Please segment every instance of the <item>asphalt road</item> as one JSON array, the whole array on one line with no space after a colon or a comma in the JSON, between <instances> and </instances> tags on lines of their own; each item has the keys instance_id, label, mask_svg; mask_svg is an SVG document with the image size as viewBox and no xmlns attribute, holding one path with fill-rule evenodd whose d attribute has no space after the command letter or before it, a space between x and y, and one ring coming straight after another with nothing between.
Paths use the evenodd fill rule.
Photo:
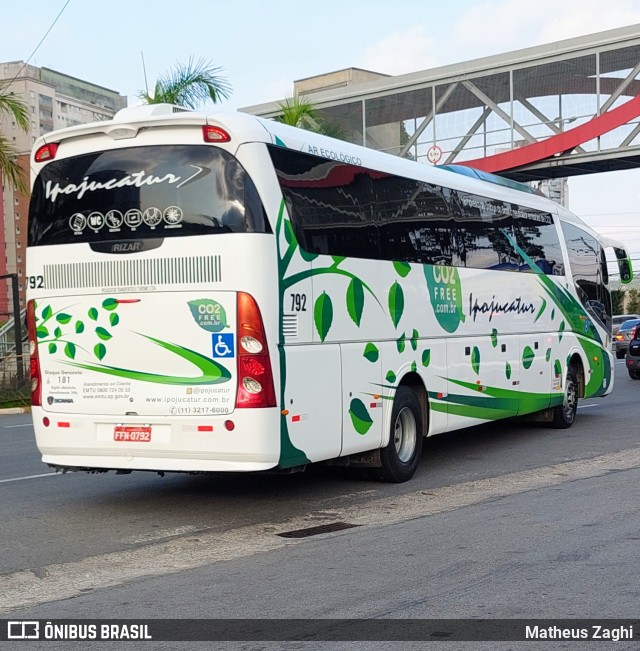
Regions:
<instances>
[{"instance_id":1,"label":"asphalt road","mask_svg":"<svg viewBox=\"0 0 640 651\"><path fill-rule=\"evenodd\" d=\"M640 516L638 510L640 467L640 431L636 415L640 383L630 380L618 362L615 392L607 399L582 401L577 421L570 430L554 430L518 420L483 426L427 440L416 477L404 485L386 485L355 478L344 472L320 468L294 476L194 476L51 474L39 461L28 416L0 416L0 514L3 534L0 543L0 613L14 617L132 617L451 618L638 617ZM281 538L279 533L340 521L357 527L300 539ZM496 648L475 644L458 648ZM364 644L353 648L383 648Z\"/></svg>"}]
</instances>

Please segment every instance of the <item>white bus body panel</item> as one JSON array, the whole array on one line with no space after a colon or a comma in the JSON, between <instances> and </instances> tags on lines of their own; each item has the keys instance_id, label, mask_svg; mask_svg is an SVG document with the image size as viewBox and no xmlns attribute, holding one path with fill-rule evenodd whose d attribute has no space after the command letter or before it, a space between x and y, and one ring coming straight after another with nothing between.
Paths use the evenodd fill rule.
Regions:
<instances>
[{"instance_id":1,"label":"white bus body panel","mask_svg":"<svg viewBox=\"0 0 640 651\"><path fill-rule=\"evenodd\" d=\"M433 168L422 168L411 162L244 115L154 117L142 130L133 111L106 125L83 126L48 135L35 144L61 141L62 157L115 148L164 144L202 144L202 124L220 125L230 133L232 141L218 146L234 155L255 183L274 234L232 234L166 238L160 249L125 255L98 254L87 245L67 244L27 249L28 275L44 277L44 287L29 290L28 298L37 301L36 317L48 331L38 344L43 385L43 406L32 409L37 442L47 464L75 467L181 471L261 470L296 465L283 459L287 447L303 463L374 450L388 443L393 399L399 381L408 376L424 385L428 407L427 434L435 434L502 417L537 411L562 400L568 359L577 354L587 370L594 364L584 353L596 349L611 376L612 354L596 345L578 346L579 334L568 332L555 297L573 291L567 276L537 277L536 273L511 273L372 260L303 255L296 244L285 202L265 143L281 144L312 154L433 183L505 202L514 202L558 216L552 202ZM235 409L238 342L225 336L236 332L236 298L239 291L251 293L260 308L269 348L277 407L260 409ZM365 288L356 324L348 297L354 278ZM201 373L217 373L222 381L198 385ZM325 324L319 306L326 294L332 311ZM114 129L137 134L135 138L114 139ZM611 391L612 381L593 388L601 396ZM170 276L166 260L174 260Z\"/></svg>"}]
</instances>

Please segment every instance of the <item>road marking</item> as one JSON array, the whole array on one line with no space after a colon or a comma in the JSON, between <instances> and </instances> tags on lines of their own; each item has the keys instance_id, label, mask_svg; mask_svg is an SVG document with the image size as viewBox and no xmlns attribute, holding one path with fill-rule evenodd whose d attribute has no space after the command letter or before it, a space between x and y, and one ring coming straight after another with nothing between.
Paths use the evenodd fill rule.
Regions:
<instances>
[{"instance_id":1,"label":"road marking","mask_svg":"<svg viewBox=\"0 0 640 651\"><path fill-rule=\"evenodd\" d=\"M597 407L601 405L598 403L591 403L593 404L578 405L578 409Z\"/></svg>"},{"instance_id":2,"label":"road marking","mask_svg":"<svg viewBox=\"0 0 640 651\"><path fill-rule=\"evenodd\" d=\"M610 472L640 468L640 447L587 459L557 464L485 479L377 499L325 512L315 512L283 521L263 522L222 532L206 531L122 551L103 554L68 563L52 564L36 571L24 570L2 576L2 602L0 613L74 597L87 591L112 587L134 580L165 575L284 548L291 545L306 544L315 539L286 539L275 534L319 524L322 519L328 523L341 521L362 527L328 535L359 535L363 528L386 526L413 519L426 517L471 506L505 497L605 475Z\"/></svg>"},{"instance_id":3,"label":"road marking","mask_svg":"<svg viewBox=\"0 0 640 651\"><path fill-rule=\"evenodd\" d=\"M57 473L46 473L34 475L20 477L5 479L0 480L0 483L14 482L23 480L34 479L42 477L48 477L57 476L61 473Z\"/></svg>"},{"instance_id":4,"label":"road marking","mask_svg":"<svg viewBox=\"0 0 640 651\"><path fill-rule=\"evenodd\" d=\"M8 425L4 426L4 429L8 429L26 427L32 427L32 423L23 423L25 424Z\"/></svg>"}]
</instances>

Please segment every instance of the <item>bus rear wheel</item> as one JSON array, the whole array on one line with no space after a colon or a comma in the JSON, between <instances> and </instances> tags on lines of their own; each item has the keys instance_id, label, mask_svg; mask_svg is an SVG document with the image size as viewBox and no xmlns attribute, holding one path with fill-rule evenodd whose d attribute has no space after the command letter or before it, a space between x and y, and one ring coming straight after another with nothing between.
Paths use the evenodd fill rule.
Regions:
<instances>
[{"instance_id":1,"label":"bus rear wheel","mask_svg":"<svg viewBox=\"0 0 640 651\"><path fill-rule=\"evenodd\" d=\"M579 389L577 373L574 365L569 365L567 369L564 398L562 404L557 406L553 410L553 416L552 425L554 428L565 429L571 427L575 419L577 411Z\"/></svg>"},{"instance_id":2,"label":"bus rear wheel","mask_svg":"<svg viewBox=\"0 0 640 651\"><path fill-rule=\"evenodd\" d=\"M376 478L386 482L401 483L409 480L415 473L421 456L423 436L423 424L422 413L418 399L415 393L408 386L401 386L397 388L392 411L389 443L380 451L381 467L374 470Z\"/></svg>"}]
</instances>

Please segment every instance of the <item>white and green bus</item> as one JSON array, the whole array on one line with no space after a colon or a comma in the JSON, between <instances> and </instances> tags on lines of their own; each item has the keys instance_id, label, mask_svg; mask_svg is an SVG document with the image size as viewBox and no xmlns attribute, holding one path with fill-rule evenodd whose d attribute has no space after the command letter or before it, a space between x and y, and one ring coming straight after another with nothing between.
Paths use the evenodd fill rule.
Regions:
<instances>
[{"instance_id":1,"label":"white and green bus","mask_svg":"<svg viewBox=\"0 0 640 651\"><path fill-rule=\"evenodd\" d=\"M45 134L34 146L27 257L28 309L34 429L43 461L56 469L177 472L292 471L320 461L371 468L371 473L384 481L408 481L418 465L424 437L499 419L533 413L561 428L574 422L578 398L604 396L612 390L611 305L603 241L576 216L525 187L457 169L431 167L244 114L198 114L159 104L122 110L111 120ZM623 280L632 278L628 257L622 245L613 243Z\"/></svg>"}]
</instances>

